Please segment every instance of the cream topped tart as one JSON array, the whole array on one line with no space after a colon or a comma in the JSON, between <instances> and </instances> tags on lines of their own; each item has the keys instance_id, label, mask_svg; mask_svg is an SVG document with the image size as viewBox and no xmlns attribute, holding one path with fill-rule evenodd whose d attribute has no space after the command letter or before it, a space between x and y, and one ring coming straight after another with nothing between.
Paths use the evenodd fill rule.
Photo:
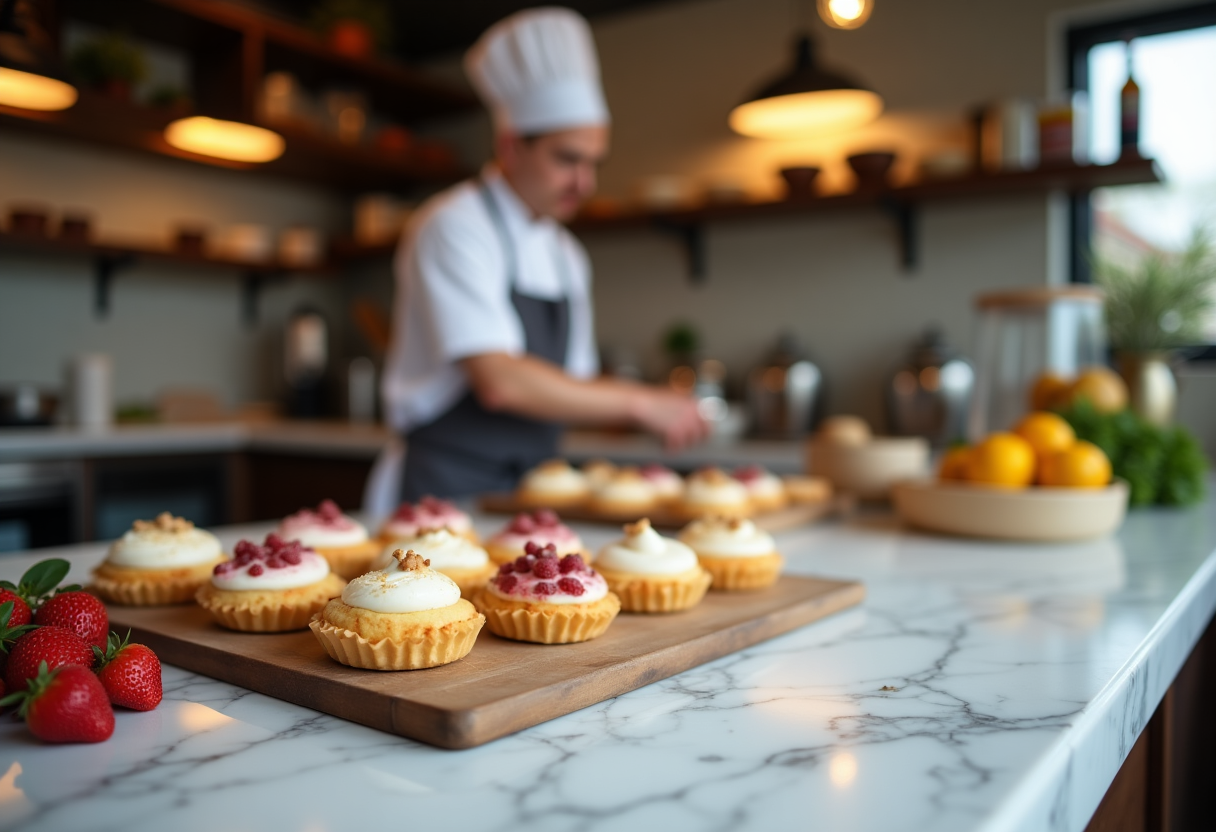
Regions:
<instances>
[{"instance_id":1,"label":"cream topped tart","mask_svg":"<svg viewBox=\"0 0 1216 832\"><path fill-rule=\"evenodd\" d=\"M670 612L690 608L701 601L711 582L710 573L701 566L694 551L682 542L660 535L651 525L647 518L623 526L624 537L602 548L592 564L605 579L611 591L620 597L622 609L627 612Z\"/></svg>"},{"instance_id":2,"label":"cream topped tart","mask_svg":"<svg viewBox=\"0 0 1216 832\"><path fill-rule=\"evenodd\" d=\"M588 566L579 553L569 553L559 557L557 549L551 544L543 547L529 542L526 554L513 562L500 565L498 573L475 598L475 603L487 618L487 627L495 634L508 639L548 644L586 641L601 635L620 611L620 600L609 589L605 579Z\"/></svg>"},{"instance_id":3,"label":"cream topped tart","mask_svg":"<svg viewBox=\"0 0 1216 832\"><path fill-rule=\"evenodd\" d=\"M341 593L314 616L309 626L331 658L347 666L377 670L409 670L433 667L453 662L469 654L486 619L461 594L458 585L445 575L431 568L430 562L415 552L398 549L393 554L394 563L391 568L369 572L352 580Z\"/></svg>"},{"instance_id":4,"label":"cream topped tart","mask_svg":"<svg viewBox=\"0 0 1216 832\"><path fill-rule=\"evenodd\" d=\"M644 477L636 467L625 467L594 489L589 505L591 509L599 514L625 518L634 518L653 509L658 501L658 496L655 488L651 481Z\"/></svg>"},{"instance_id":5,"label":"cream topped tart","mask_svg":"<svg viewBox=\"0 0 1216 832\"><path fill-rule=\"evenodd\" d=\"M519 513L502 529L486 541L486 549L491 559L496 563L512 562L525 554L525 546L530 542L543 546L553 544L559 552L586 552L583 542L576 533L562 522L557 514L547 508L534 511Z\"/></svg>"},{"instance_id":6,"label":"cream topped tart","mask_svg":"<svg viewBox=\"0 0 1216 832\"><path fill-rule=\"evenodd\" d=\"M681 510L689 519L711 514L744 517L750 515L752 508L750 495L745 485L718 468L707 468L690 475L686 481L684 493L679 504Z\"/></svg>"},{"instance_id":7,"label":"cream topped tart","mask_svg":"<svg viewBox=\"0 0 1216 832\"><path fill-rule=\"evenodd\" d=\"M490 559L485 549L448 528L424 529L416 537L388 546L373 567L380 570L396 567L394 552L401 548L407 548L430 562L431 567L455 581L460 588L462 597L470 598L475 591L485 586L488 581L497 571L497 566Z\"/></svg>"},{"instance_id":8,"label":"cream topped tart","mask_svg":"<svg viewBox=\"0 0 1216 832\"><path fill-rule=\"evenodd\" d=\"M701 564L713 577L713 588L727 590L760 588L775 583L783 564L783 558L778 552L772 535L760 529L749 519L712 516L693 521L680 532L679 539L695 551Z\"/></svg>"},{"instance_id":9,"label":"cream topped tart","mask_svg":"<svg viewBox=\"0 0 1216 832\"><path fill-rule=\"evenodd\" d=\"M660 502L667 503L677 502L683 494L685 486L683 477L670 468L657 463L650 463L639 468L642 476L648 480L653 487Z\"/></svg>"},{"instance_id":10,"label":"cream topped tart","mask_svg":"<svg viewBox=\"0 0 1216 832\"><path fill-rule=\"evenodd\" d=\"M753 464L736 468L732 473L733 477L745 486L753 507L758 511L771 511L785 507L789 501L784 482L761 466Z\"/></svg>"},{"instance_id":11,"label":"cream topped tart","mask_svg":"<svg viewBox=\"0 0 1216 832\"><path fill-rule=\"evenodd\" d=\"M342 591L345 581L331 572L329 562L315 551L294 540L289 541L272 532L261 545L248 540L239 541L234 550L235 559L216 565L209 583L200 588L196 595L197 602L211 614L220 625L230 629L249 632L281 632L306 628L311 617Z\"/></svg>"},{"instance_id":12,"label":"cream topped tart","mask_svg":"<svg viewBox=\"0 0 1216 832\"><path fill-rule=\"evenodd\" d=\"M371 540L365 527L353 518L343 513L334 501L327 499L321 502L315 510L305 508L283 519L275 532L284 540L298 540L306 547L314 550L328 560L333 571L347 580L368 570L380 552L381 547L378 541Z\"/></svg>"},{"instance_id":13,"label":"cream topped tart","mask_svg":"<svg viewBox=\"0 0 1216 832\"><path fill-rule=\"evenodd\" d=\"M136 520L128 531L111 545L104 560L93 572L91 587L103 600L122 605L141 606L188 603L202 585L207 583L214 567L227 559L217 538L211 533L197 527L190 521L163 511L155 520Z\"/></svg>"},{"instance_id":14,"label":"cream topped tart","mask_svg":"<svg viewBox=\"0 0 1216 832\"><path fill-rule=\"evenodd\" d=\"M418 503L402 503L382 526L379 535L385 544L395 541L407 541L418 536L424 530L431 529L446 528L476 543L478 539L470 515L458 508L454 503L431 496L424 496Z\"/></svg>"},{"instance_id":15,"label":"cream topped tart","mask_svg":"<svg viewBox=\"0 0 1216 832\"><path fill-rule=\"evenodd\" d=\"M586 462L581 466L581 470L591 488L595 488L612 478L617 473L618 469L616 465L606 459L594 459Z\"/></svg>"},{"instance_id":16,"label":"cream topped tart","mask_svg":"<svg viewBox=\"0 0 1216 832\"><path fill-rule=\"evenodd\" d=\"M586 476L563 460L549 460L525 473L517 492L517 499L526 506L558 509L580 505L585 502L590 494L590 484Z\"/></svg>"}]
</instances>

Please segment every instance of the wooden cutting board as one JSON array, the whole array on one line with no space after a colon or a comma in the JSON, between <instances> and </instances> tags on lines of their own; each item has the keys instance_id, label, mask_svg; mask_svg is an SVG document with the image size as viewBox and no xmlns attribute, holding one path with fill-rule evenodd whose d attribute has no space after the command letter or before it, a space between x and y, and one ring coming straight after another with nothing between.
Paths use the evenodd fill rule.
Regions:
<instances>
[{"instance_id":1,"label":"wooden cutting board","mask_svg":"<svg viewBox=\"0 0 1216 832\"><path fill-rule=\"evenodd\" d=\"M750 592L711 592L696 609L669 615L620 614L603 636L583 644L537 645L499 639L483 629L471 654L454 664L419 671L385 672L348 668L329 659L310 631L281 634L248 634L223 630L198 606L143 608L110 606L111 628L122 633L131 628L134 641L148 645L167 663L371 727L449 749L473 747L633 690L799 627L862 602L865 593L862 584L785 575L771 588Z\"/></svg>"}]
</instances>

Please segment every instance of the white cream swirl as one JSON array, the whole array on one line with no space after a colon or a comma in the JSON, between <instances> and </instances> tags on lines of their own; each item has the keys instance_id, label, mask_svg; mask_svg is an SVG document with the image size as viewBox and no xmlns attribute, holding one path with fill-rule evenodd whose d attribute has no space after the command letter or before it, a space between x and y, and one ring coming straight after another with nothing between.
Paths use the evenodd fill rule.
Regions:
<instances>
[{"instance_id":1,"label":"white cream swirl","mask_svg":"<svg viewBox=\"0 0 1216 832\"><path fill-rule=\"evenodd\" d=\"M613 571L647 575L678 574L693 569L699 564L693 550L680 541L660 536L647 522L643 521L625 527L626 536L602 549L594 561L594 566Z\"/></svg>"},{"instance_id":2,"label":"white cream swirl","mask_svg":"<svg viewBox=\"0 0 1216 832\"><path fill-rule=\"evenodd\" d=\"M709 507L718 506L731 507L747 502L750 498L746 487L741 482L722 474L714 476L695 475L687 481L684 498L685 502L692 505Z\"/></svg>"},{"instance_id":3,"label":"white cream swirl","mask_svg":"<svg viewBox=\"0 0 1216 832\"><path fill-rule=\"evenodd\" d=\"M544 464L526 473L523 480L523 487L528 490L543 493L566 495L587 493L589 485L585 474L563 463L551 463Z\"/></svg>"},{"instance_id":4,"label":"white cream swirl","mask_svg":"<svg viewBox=\"0 0 1216 832\"><path fill-rule=\"evenodd\" d=\"M244 591L295 589L320 582L330 573L330 567L325 558L312 551L302 551L300 555L300 564L271 568L262 560L255 560L240 567L234 563L222 565L212 576L211 582L217 589ZM257 575L249 573L256 566L261 568Z\"/></svg>"},{"instance_id":5,"label":"white cream swirl","mask_svg":"<svg viewBox=\"0 0 1216 832\"><path fill-rule=\"evenodd\" d=\"M368 540L367 530L362 524L344 515L345 523L334 525L296 521L289 517L279 524L277 533L286 540L298 540L305 546L311 548L338 548L362 544Z\"/></svg>"},{"instance_id":6,"label":"white cream swirl","mask_svg":"<svg viewBox=\"0 0 1216 832\"><path fill-rule=\"evenodd\" d=\"M743 519L705 518L691 522L680 534L680 540L690 546L698 555L708 557L756 557L775 553L775 541L769 533L757 528L752 521Z\"/></svg>"},{"instance_id":7,"label":"white cream swirl","mask_svg":"<svg viewBox=\"0 0 1216 832\"><path fill-rule=\"evenodd\" d=\"M342 601L350 606L381 613L408 613L448 607L460 600L460 589L453 580L433 569L425 568L414 570L401 570L397 569L372 571L352 580L342 592Z\"/></svg>"},{"instance_id":8,"label":"white cream swirl","mask_svg":"<svg viewBox=\"0 0 1216 832\"><path fill-rule=\"evenodd\" d=\"M649 503L657 498L657 491L652 483L636 474L623 473L615 476L601 484L596 490L596 498L608 502L631 503Z\"/></svg>"},{"instance_id":9,"label":"white cream swirl","mask_svg":"<svg viewBox=\"0 0 1216 832\"><path fill-rule=\"evenodd\" d=\"M106 558L107 563L115 566L142 569L171 569L195 565L214 560L222 555L221 543L212 533L194 527L186 530L172 531L157 528L131 529L112 544Z\"/></svg>"},{"instance_id":10,"label":"white cream swirl","mask_svg":"<svg viewBox=\"0 0 1216 832\"><path fill-rule=\"evenodd\" d=\"M411 550L420 556L431 561L431 567L438 570L449 569L475 569L487 566L489 559L486 550L463 537L446 528L428 531L413 538L396 541L386 547L374 568L379 569L386 569L397 566L393 555L394 551L400 549Z\"/></svg>"}]
</instances>

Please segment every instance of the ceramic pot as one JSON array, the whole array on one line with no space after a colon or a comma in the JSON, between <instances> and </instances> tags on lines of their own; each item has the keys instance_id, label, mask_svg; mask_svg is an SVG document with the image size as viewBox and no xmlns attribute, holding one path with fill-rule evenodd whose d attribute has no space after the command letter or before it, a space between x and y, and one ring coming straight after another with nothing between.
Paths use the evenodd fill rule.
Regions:
<instances>
[{"instance_id":1,"label":"ceramic pot","mask_svg":"<svg viewBox=\"0 0 1216 832\"><path fill-rule=\"evenodd\" d=\"M1177 384L1170 362L1170 354L1163 352L1120 352L1116 358L1120 374L1128 386L1130 407L1139 416L1157 425L1168 425L1173 422L1177 401Z\"/></svg>"}]
</instances>

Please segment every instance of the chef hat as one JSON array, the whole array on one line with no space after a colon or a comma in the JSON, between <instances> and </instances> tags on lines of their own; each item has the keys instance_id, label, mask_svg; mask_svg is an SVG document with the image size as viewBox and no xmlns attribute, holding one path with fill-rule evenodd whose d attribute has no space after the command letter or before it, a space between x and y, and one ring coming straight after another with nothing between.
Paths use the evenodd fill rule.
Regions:
<instances>
[{"instance_id":1,"label":"chef hat","mask_svg":"<svg viewBox=\"0 0 1216 832\"><path fill-rule=\"evenodd\" d=\"M500 21L488 29L466 55L465 70L482 99L491 109L496 129L531 135L581 126L606 124L610 119L600 84L598 60L590 29L585 19L571 9L547 7L521 11Z\"/></svg>"}]
</instances>

